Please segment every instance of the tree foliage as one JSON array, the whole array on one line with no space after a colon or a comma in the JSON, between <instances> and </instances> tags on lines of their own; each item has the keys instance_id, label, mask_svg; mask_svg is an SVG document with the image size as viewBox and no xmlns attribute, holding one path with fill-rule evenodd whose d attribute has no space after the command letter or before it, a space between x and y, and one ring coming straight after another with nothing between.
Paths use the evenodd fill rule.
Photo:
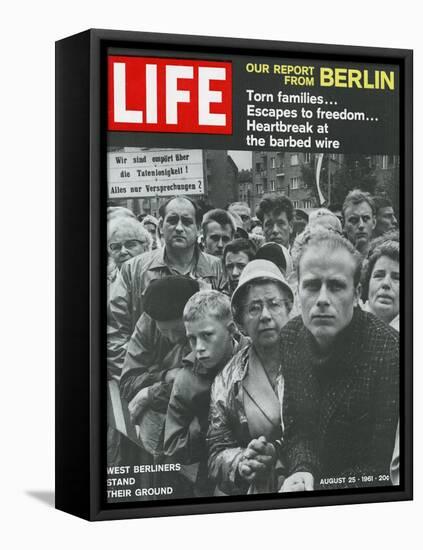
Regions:
<instances>
[{"instance_id":1,"label":"tree foliage","mask_svg":"<svg viewBox=\"0 0 423 550\"><path fill-rule=\"evenodd\" d=\"M377 179L369 157L364 155L344 155L342 163L333 169L331 165L331 173L333 171L331 190L331 204L342 204L348 192L354 189L360 189L371 194L375 194Z\"/></svg>"},{"instance_id":2,"label":"tree foliage","mask_svg":"<svg viewBox=\"0 0 423 550\"><path fill-rule=\"evenodd\" d=\"M238 181L241 183L247 183L252 182L252 169L241 169L238 173Z\"/></svg>"}]
</instances>

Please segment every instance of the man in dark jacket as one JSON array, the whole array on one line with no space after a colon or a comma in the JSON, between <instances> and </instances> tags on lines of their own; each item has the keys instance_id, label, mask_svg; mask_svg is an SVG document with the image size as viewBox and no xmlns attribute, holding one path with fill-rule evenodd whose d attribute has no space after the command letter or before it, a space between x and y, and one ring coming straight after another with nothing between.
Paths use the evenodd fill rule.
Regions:
<instances>
[{"instance_id":1,"label":"man in dark jacket","mask_svg":"<svg viewBox=\"0 0 423 550\"><path fill-rule=\"evenodd\" d=\"M397 332L373 316L360 310L358 306L361 258L350 242L335 233L322 230L312 235L304 245L298 262L299 294L302 315L286 325L281 334L282 356L282 374L285 384L283 405L284 433L284 448L288 475L281 492L321 489L334 489L389 484L389 470L398 419L399 391L399 342Z\"/></svg>"}]
</instances>

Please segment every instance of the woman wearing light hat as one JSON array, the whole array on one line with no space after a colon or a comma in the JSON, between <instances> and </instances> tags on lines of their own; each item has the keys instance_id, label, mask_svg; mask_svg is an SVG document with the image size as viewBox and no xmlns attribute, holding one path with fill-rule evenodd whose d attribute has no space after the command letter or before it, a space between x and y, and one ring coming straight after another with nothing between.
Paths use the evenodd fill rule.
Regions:
<instances>
[{"instance_id":1,"label":"woman wearing light hat","mask_svg":"<svg viewBox=\"0 0 423 550\"><path fill-rule=\"evenodd\" d=\"M289 319L293 301L293 294L283 275L274 263L264 260L253 260L245 267L231 301L235 321L251 340L251 344L236 354L216 378L211 393L208 440L209 448L209 474L215 481L220 490L227 494L277 491L281 482L277 477L281 473L278 453L283 427L281 408L284 381L278 377L281 362L280 351L280 331Z\"/></svg>"}]
</instances>

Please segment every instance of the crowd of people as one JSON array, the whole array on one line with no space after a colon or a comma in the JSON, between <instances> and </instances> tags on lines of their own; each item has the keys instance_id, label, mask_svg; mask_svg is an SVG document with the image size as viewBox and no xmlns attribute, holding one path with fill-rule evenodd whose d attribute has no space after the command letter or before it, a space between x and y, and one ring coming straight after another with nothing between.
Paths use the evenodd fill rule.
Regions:
<instances>
[{"instance_id":1,"label":"crowd of people","mask_svg":"<svg viewBox=\"0 0 423 550\"><path fill-rule=\"evenodd\" d=\"M346 196L340 216L325 208L312 210L299 231L294 222L295 211L289 197L265 194L253 218L249 204L236 202L223 209L212 209L204 213L190 196L175 196L162 204L157 217L149 215L138 218L128 209L117 207L108 208L108 293L107 358L108 380L117 385L135 435L131 439L109 423L108 432L108 465L149 464L179 464L171 473L152 468L141 482L148 487L171 485L173 497L206 496L337 489L399 484L399 239L397 219L390 200L355 189Z\"/></svg>"}]
</instances>

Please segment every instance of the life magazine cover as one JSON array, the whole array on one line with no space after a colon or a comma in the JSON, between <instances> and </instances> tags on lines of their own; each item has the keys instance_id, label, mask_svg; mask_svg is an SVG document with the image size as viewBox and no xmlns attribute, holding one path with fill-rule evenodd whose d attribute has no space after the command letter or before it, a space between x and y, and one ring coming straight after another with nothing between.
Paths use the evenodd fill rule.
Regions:
<instances>
[{"instance_id":1,"label":"life magazine cover","mask_svg":"<svg viewBox=\"0 0 423 550\"><path fill-rule=\"evenodd\" d=\"M401 173L399 99L401 82L398 67L377 63L180 52L114 50L108 56L107 185L107 329L107 473L103 490L108 504L192 498L223 498L235 495L309 493L400 485L400 251Z\"/></svg>"}]
</instances>

